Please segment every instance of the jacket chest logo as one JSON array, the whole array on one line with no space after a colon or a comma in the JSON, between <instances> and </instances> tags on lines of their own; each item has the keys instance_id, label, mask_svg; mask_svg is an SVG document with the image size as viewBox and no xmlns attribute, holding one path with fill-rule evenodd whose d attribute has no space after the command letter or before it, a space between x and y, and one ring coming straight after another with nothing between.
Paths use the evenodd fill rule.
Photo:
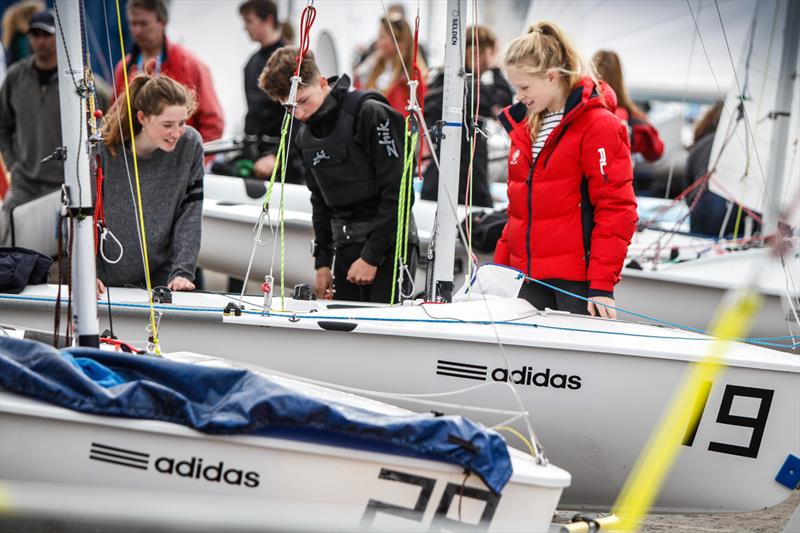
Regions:
<instances>
[{"instance_id":1,"label":"jacket chest logo","mask_svg":"<svg viewBox=\"0 0 800 533\"><path fill-rule=\"evenodd\" d=\"M317 152L316 153L313 158L312 162L312 166L316 166L321 162L324 160L329 160L330 156L326 153L324 149Z\"/></svg>"},{"instance_id":2,"label":"jacket chest logo","mask_svg":"<svg viewBox=\"0 0 800 533\"><path fill-rule=\"evenodd\" d=\"M510 163L512 165L516 165L518 162L520 155L520 149L516 149L511 158Z\"/></svg>"}]
</instances>

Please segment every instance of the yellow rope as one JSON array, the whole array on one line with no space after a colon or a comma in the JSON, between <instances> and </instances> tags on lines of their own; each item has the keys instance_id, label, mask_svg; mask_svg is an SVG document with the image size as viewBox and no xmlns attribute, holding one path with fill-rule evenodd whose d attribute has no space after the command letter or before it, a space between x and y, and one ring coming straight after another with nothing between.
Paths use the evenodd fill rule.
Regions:
<instances>
[{"instance_id":1,"label":"yellow rope","mask_svg":"<svg viewBox=\"0 0 800 533\"><path fill-rule=\"evenodd\" d=\"M515 436L519 439L525 444L528 449L531 456L536 457L537 455L535 450L531 442L523 435L518 431L512 427L508 426L499 426L494 428L495 430L500 431L505 431L510 433Z\"/></svg>"},{"instance_id":2,"label":"yellow rope","mask_svg":"<svg viewBox=\"0 0 800 533\"><path fill-rule=\"evenodd\" d=\"M704 359L691 365L676 398L660 422L637 461L611 512L620 516L620 522L614 531L633 532L638 530L641 522L649 511L679 452L685 428L696 426L702 413L702 405L697 405L696 397L704 382L712 382L724 368L722 357L728 342L744 335L761 305L761 297L757 292L750 290L742 294L738 294L732 303L723 302L710 330L716 338Z\"/></svg>"},{"instance_id":3,"label":"yellow rope","mask_svg":"<svg viewBox=\"0 0 800 533\"><path fill-rule=\"evenodd\" d=\"M119 0L116 0L116 10L120 44L122 57L122 68L124 79L124 84L127 109L131 139L131 150L132 154L137 196L138 209L140 230L142 239L142 248L144 260L144 267L146 284L150 313L150 323L152 334L154 350L157 355L161 355L158 337L158 331L155 317L155 313L149 269L149 263L143 214L143 210L135 142L132 114L132 109L128 84L128 78L126 64L126 55L122 30L121 14Z\"/></svg>"}]
</instances>

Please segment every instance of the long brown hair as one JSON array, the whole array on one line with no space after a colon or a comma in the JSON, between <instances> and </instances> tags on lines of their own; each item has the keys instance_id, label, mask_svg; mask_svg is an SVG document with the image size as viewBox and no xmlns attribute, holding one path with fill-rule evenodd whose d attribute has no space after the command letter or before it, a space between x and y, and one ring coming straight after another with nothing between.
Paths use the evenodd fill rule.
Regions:
<instances>
[{"instance_id":1,"label":"long brown hair","mask_svg":"<svg viewBox=\"0 0 800 533\"><path fill-rule=\"evenodd\" d=\"M189 117L196 111L196 99L194 93L180 83L164 75L155 77L145 74L139 74L130 81L129 86L134 135L138 134L143 127L135 117L140 110L145 116L159 115L166 107L174 105L187 107ZM116 156L116 147L130 139L130 127L128 119L127 103L124 93L121 93L107 114L101 131L104 143L112 156Z\"/></svg>"},{"instance_id":2,"label":"long brown hair","mask_svg":"<svg viewBox=\"0 0 800 533\"><path fill-rule=\"evenodd\" d=\"M607 83L615 93L617 98L618 104L626 110L631 118L635 118L644 119L645 115L630 98L625 85L621 62L617 53L609 50L600 50L594 54L592 61L592 66L597 77Z\"/></svg>"},{"instance_id":3,"label":"long brown hair","mask_svg":"<svg viewBox=\"0 0 800 533\"><path fill-rule=\"evenodd\" d=\"M717 100L694 125L693 134L693 144L695 144L701 139L707 135L716 131L724 105L723 100Z\"/></svg>"},{"instance_id":4,"label":"long brown hair","mask_svg":"<svg viewBox=\"0 0 800 533\"><path fill-rule=\"evenodd\" d=\"M396 53L393 57L391 63L393 74L390 86L405 78L403 62L410 71L413 64L413 56L414 48L413 35L409 25L404 17L390 15L389 19L382 17L380 23L390 36L394 35L402 56L402 61ZM369 89L375 89L378 77L385 71L388 61L376 54L376 61L366 81L364 88ZM418 56L417 61L423 80L427 74L427 69L422 58ZM408 73L413 76L413 72Z\"/></svg>"},{"instance_id":5,"label":"long brown hair","mask_svg":"<svg viewBox=\"0 0 800 533\"><path fill-rule=\"evenodd\" d=\"M586 73L585 68L578 52L561 28L553 22L543 21L529 27L528 33L514 39L507 48L503 62L506 69L512 68L531 75L544 75L547 71L556 70L560 76L559 81L564 95L568 95L571 90ZM542 123L544 112L534 113L529 111L528 120L532 139L536 138Z\"/></svg>"}]
</instances>

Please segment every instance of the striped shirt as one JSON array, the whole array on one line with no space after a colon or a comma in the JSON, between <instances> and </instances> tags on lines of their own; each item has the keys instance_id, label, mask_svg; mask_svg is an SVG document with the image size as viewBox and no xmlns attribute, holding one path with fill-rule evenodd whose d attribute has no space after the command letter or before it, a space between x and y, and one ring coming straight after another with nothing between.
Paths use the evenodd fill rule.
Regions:
<instances>
[{"instance_id":1,"label":"striped shirt","mask_svg":"<svg viewBox=\"0 0 800 533\"><path fill-rule=\"evenodd\" d=\"M563 110L557 112L544 114L542 125L532 146L532 151L533 161L535 161L545 144L550 134L557 126L563 118Z\"/></svg>"}]
</instances>

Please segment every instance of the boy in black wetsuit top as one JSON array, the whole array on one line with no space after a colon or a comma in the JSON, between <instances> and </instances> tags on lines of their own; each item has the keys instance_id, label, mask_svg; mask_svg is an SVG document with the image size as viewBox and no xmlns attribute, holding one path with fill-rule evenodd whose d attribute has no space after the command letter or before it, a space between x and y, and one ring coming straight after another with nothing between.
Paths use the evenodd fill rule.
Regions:
<instances>
[{"instance_id":1,"label":"boy in black wetsuit top","mask_svg":"<svg viewBox=\"0 0 800 533\"><path fill-rule=\"evenodd\" d=\"M378 302L388 302L391 296L397 225L398 198L403 169L404 118L376 92L349 91L350 79L346 76L326 78L321 76L311 51L304 56L293 115L298 121L293 145L302 156L313 209L312 219L315 237L314 252L316 274L315 291L318 298ZM299 48L286 46L274 52L260 77L259 86L274 100L287 103ZM411 280L415 272L418 240L412 217L409 230L409 269Z\"/></svg>"}]
</instances>

